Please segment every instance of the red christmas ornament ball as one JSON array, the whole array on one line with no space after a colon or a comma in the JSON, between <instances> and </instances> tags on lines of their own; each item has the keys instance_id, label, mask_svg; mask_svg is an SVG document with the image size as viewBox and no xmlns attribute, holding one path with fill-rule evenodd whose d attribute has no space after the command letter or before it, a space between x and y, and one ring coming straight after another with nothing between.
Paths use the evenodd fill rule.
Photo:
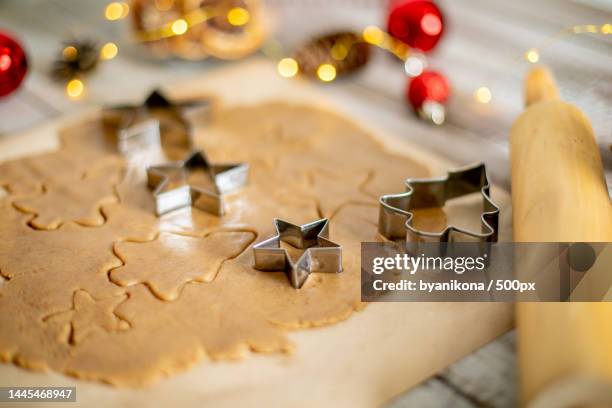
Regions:
<instances>
[{"instance_id":1,"label":"red christmas ornament ball","mask_svg":"<svg viewBox=\"0 0 612 408\"><path fill-rule=\"evenodd\" d=\"M21 45L14 39L7 34L0 31L0 97L10 94L18 88L26 75L28 66L25 53Z\"/></svg>"},{"instance_id":2,"label":"red christmas ornament ball","mask_svg":"<svg viewBox=\"0 0 612 408\"><path fill-rule=\"evenodd\" d=\"M434 102L443 105L448 99L450 95L450 87L446 78L438 72L434 71L425 71L420 75L410 80L406 92L406 98L415 111L419 111L423 106L425 102Z\"/></svg>"},{"instance_id":3,"label":"red christmas ornament ball","mask_svg":"<svg viewBox=\"0 0 612 408\"><path fill-rule=\"evenodd\" d=\"M388 18L387 29L389 34L405 43L411 47L426 52L432 50L438 43L444 31L444 19L440 10L431 0L395 0L390 5Z\"/></svg>"}]
</instances>

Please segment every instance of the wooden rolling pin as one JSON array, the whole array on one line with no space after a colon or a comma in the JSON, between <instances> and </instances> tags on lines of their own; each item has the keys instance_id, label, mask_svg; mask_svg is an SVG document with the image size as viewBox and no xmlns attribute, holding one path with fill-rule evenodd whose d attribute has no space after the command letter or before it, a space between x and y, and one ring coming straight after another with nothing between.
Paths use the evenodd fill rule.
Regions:
<instances>
[{"instance_id":1,"label":"wooden rolling pin","mask_svg":"<svg viewBox=\"0 0 612 408\"><path fill-rule=\"evenodd\" d=\"M534 68L526 78L526 109L514 124L510 134L514 241L520 242L612 242L612 206L605 181L600 154L592 128L587 118L578 108L560 100L555 81L546 68ZM522 405L531 407L596 406L612 406L612 303L517 303L518 345Z\"/></svg>"}]
</instances>

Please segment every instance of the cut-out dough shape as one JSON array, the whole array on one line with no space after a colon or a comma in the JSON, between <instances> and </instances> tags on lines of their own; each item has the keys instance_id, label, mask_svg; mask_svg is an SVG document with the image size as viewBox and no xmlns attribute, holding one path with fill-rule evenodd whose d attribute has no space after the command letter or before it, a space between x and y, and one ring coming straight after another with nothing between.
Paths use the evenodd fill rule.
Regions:
<instances>
[{"instance_id":1,"label":"cut-out dough shape","mask_svg":"<svg viewBox=\"0 0 612 408\"><path fill-rule=\"evenodd\" d=\"M156 234L155 216L144 213L136 213L116 204L103 208L108 217L108 222L99 228L82 227L73 223L68 223L53 231L36 231L26 225L28 216L19 212L6 201L0 207L0 268L2 275L11 279L3 285L5 290L21 290L20 296L33 304L45 305L40 310L47 309L47 313L68 308L72 301L72 294L75 290L84 289L98 299L122 293L122 289L108 280L107 274L110 269L121 266L121 262L112 252L113 243L125 239L145 241L154 239Z\"/></svg>"},{"instance_id":2,"label":"cut-out dough shape","mask_svg":"<svg viewBox=\"0 0 612 408\"><path fill-rule=\"evenodd\" d=\"M115 315L114 311L118 305L127 299L128 295L121 295L105 299L94 299L86 290L78 290L74 292L73 305L71 309L47 316L43 320L50 324L58 324L63 326L60 333L62 333L65 341L74 345L79 344L84 341L87 337L101 331L112 332L127 330L129 327L129 323Z\"/></svg>"},{"instance_id":3,"label":"cut-out dough shape","mask_svg":"<svg viewBox=\"0 0 612 408\"><path fill-rule=\"evenodd\" d=\"M185 284L192 281L203 282L210 281L214 279L225 260L235 257L244 251L256 237L253 232L233 231L218 231L203 238L165 233L161 233L156 241L141 244L130 242L122 242L115 244L115 252L124 261L125 265L112 271L110 275L112 281L123 286L128 286L144 282L158 298L165 300L176 300Z\"/></svg>"},{"instance_id":4,"label":"cut-out dough shape","mask_svg":"<svg viewBox=\"0 0 612 408\"><path fill-rule=\"evenodd\" d=\"M79 177L90 171L105 169L112 165L119 167L123 166L123 159L116 155L105 155L99 151L75 148L71 149L64 149L58 151L40 154L22 159L16 159L0 163L0 185L16 196L32 195L41 193L43 183L55 179L62 179L66 177Z\"/></svg>"},{"instance_id":5,"label":"cut-out dough shape","mask_svg":"<svg viewBox=\"0 0 612 408\"><path fill-rule=\"evenodd\" d=\"M22 211L36 215L30 222L35 229L48 230L55 229L66 222L71 221L87 226L99 226L104 224L105 220L100 210L103 205L117 202L114 186L118 181L118 170L115 168L115 175L110 177L102 171L98 172L91 176L82 178L70 177L53 180L45 183L45 193L39 196L21 199L14 202L15 206Z\"/></svg>"},{"instance_id":6,"label":"cut-out dough shape","mask_svg":"<svg viewBox=\"0 0 612 408\"><path fill-rule=\"evenodd\" d=\"M347 174L347 172L335 171L317 170L309 173L310 182L315 195L318 199L319 207L323 217L331 218L346 202L363 203L375 203L376 200L360 191L361 186L369 180L369 172L363 172L355 174Z\"/></svg>"},{"instance_id":7,"label":"cut-out dough shape","mask_svg":"<svg viewBox=\"0 0 612 408\"><path fill-rule=\"evenodd\" d=\"M18 196L39 193L42 189L42 176L36 172L33 168L28 165L26 160L14 160L9 162L0 163L0 186L7 190L10 193Z\"/></svg>"}]
</instances>

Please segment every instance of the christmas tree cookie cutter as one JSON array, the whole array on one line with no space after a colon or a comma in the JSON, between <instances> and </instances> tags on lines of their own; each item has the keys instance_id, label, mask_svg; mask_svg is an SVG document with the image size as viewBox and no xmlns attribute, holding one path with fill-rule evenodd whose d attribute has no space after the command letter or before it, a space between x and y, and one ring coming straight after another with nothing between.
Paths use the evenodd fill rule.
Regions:
<instances>
[{"instance_id":1,"label":"christmas tree cookie cutter","mask_svg":"<svg viewBox=\"0 0 612 408\"><path fill-rule=\"evenodd\" d=\"M280 219L274 219L276 235L253 246L255 269L272 272L284 271L293 287L297 289L301 288L311 273L342 273L342 246L329 240L329 220L324 218L302 225L296 225ZM285 249L281 247L281 241L300 249L306 249L297 261L293 262Z\"/></svg>"},{"instance_id":2,"label":"christmas tree cookie cutter","mask_svg":"<svg viewBox=\"0 0 612 408\"><path fill-rule=\"evenodd\" d=\"M500 208L491 200L490 185L484 163L480 163L448 172L444 177L425 179L409 179L405 181L406 193L381 196L379 200L380 204L378 230L381 235L390 240L405 238L407 243L430 242L434 243L449 242L466 242L489 243L496 242L498 237L499 218ZM412 224L413 216L412 209L435 207L443 207L447 200L478 192L482 193L483 209L481 216L481 232L467 230L450 225L440 232L429 232L416 229Z\"/></svg>"},{"instance_id":3,"label":"christmas tree cookie cutter","mask_svg":"<svg viewBox=\"0 0 612 408\"><path fill-rule=\"evenodd\" d=\"M156 214L159 216L184 207L192 206L214 215L221 216L225 213L223 196L244 187L248 183L249 165L244 163L226 164L210 164L204 152L200 150L190 153L185 160L159 165L147 167L147 183L149 188L153 190ZM198 170L203 171L211 183L210 188L193 185L188 180L189 174Z\"/></svg>"}]
</instances>

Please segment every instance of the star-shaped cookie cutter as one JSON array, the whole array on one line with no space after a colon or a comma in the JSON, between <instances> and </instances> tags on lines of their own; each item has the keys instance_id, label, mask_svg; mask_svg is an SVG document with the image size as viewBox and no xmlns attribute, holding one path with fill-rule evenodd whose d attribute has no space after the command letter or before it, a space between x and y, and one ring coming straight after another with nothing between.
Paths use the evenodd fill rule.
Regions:
<instances>
[{"instance_id":1,"label":"star-shaped cookie cutter","mask_svg":"<svg viewBox=\"0 0 612 408\"><path fill-rule=\"evenodd\" d=\"M272 237L253 246L255 269L272 272L284 271L293 287L297 289L301 288L311 273L342 273L342 247L328 239L329 233L329 220L324 218L302 225L296 225L280 219L273 219L277 234ZM285 249L281 247L281 240L297 248L306 250L294 264Z\"/></svg>"},{"instance_id":2,"label":"star-shaped cookie cutter","mask_svg":"<svg viewBox=\"0 0 612 408\"><path fill-rule=\"evenodd\" d=\"M158 119L150 118L155 110L162 110L169 114L171 121L184 129L184 143L187 148L192 148L191 131L191 125L185 117L185 112L190 109L202 108L210 105L210 101L206 99L179 101L170 100L159 90L153 90L142 104L126 104L109 107L103 110L103 121L105 125L117 130L117 148L123 154L128 154L144 149L161 148L164 130Z\"/></svg>"},{"instance_id":3,"label":"star-shaped cookie cutter","mask_svg":"<svg viewBox=\"0 0 612 408\"><path fill-rule=\"evenodd\" d=\"M161 150L161 134L159 121L154 119L148 119L150 120L143 121L119 130L117 136L117 148L120 153L124 155L131 155L147 151L156 151Z\"/></svg>"},{"instance_id":4,"label":"star-shaped cookie cutter","mask_svg":"<svg viewBox=\"0 0 612 408\"><path fill-rule=\"evenodd\" d=\"M249 165L244 163L228 164L209 164L204 152L200 150L192 152L185 160L159 165L147 167L147 185L152 189L155 200L155 211L158 216L188 206L192 206L212 214L220 216L224 215L224 203L223 196L239 189L248 183ZM211 182L212 188L208 189L190 184L188 178L189 174L196 170L201 170L207 175Z\"/></svg>"},{"instance_id":5,"label":"star-shaped cookie cutter","mask_svg":"<svg viewBox=\"0 0 612 408\"><path fill-rule=\"evenodd\" d=\"M490 185L487 175L486 168L483 162L456 170L448 172L447 176L428 179L409 179L405 181L406 193L381 196L379 200L380 205L378 229L379 233L388 239L393 240L405 238L407 242L475 242L488 243L497 241L500 209L492 200L490 194ZM440 232L427 232L414 228L412 224L413 216L412 209L435 207L442 207L448 200L480 191L483 201L483 211L481 215L481 232L471 231L450 225Z\"/></svg>"}]
</instances>

